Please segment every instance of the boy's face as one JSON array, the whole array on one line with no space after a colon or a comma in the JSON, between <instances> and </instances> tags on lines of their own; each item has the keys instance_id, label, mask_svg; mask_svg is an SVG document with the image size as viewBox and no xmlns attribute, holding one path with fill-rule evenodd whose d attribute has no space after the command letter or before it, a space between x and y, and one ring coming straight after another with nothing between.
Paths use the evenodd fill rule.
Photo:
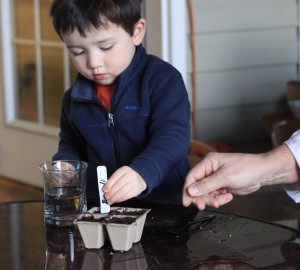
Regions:
<instances>
[{"instance_id":1,"label":"boy's face","mask_svg":"<svg viewBox=\"0 0 300 270\"><path fill-rule=\"evenodd\" d=\"M142 42L145 31L145 22L142 18L136 25L135 31L133 36L130 36L123 28L109 22L109 28L94 29L86 33L85 37L81 36L77 30L75 30L70 34L63 34L62 37L70 53L71 58L78 72L82 74L86 78L102 85L109 85L115 82L120 74L128 67L135 53L136 46Z\"/></svg>"}]
</instances>

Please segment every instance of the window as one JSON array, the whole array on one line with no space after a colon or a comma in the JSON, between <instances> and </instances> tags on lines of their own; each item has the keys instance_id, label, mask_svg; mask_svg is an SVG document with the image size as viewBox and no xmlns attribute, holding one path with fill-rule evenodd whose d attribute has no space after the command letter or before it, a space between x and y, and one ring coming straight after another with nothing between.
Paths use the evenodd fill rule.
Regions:
<instances>
[{"instance_id":1,"label":"window","mask_svg":"<svg viewBox=\"0 0 300 270\"><path fill-rule=\"evenodd\" d=\"M59 125L61 100L65 90L70 87L70 83L75 79L76 72L69 60L68 53L63 43L54 30L51 19L49 15L49 11L51 0L2 0L1 3L2 28L3 72L6 109L6 121L10 125L51 134L57 133L57 129Z\"/></svg>"}]
</instances>

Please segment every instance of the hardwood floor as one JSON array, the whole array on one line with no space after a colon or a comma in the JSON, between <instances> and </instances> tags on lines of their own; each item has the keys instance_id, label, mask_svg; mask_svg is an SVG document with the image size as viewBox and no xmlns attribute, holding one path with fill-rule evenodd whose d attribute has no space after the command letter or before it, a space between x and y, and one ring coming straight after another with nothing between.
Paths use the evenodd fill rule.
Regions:
<instances>
[{"instance_id":1,"label":"hardwood floor","mask_svg":"<svg viewBox=\"0 0 300 270\"><path fill-rule=\"evenodd\" d=\"M43 200L43 190L40 188L35 187L31 186L15 181L7 179L0 177L0 203L2 202L23 201L32 201Z\"/></svg>"}]
</instances>

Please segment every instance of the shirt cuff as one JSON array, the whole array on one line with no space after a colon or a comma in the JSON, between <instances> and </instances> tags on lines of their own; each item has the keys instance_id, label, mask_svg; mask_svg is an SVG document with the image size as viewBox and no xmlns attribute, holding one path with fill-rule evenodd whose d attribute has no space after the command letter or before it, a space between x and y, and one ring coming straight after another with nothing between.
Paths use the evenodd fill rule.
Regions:
<instances>
[{"instance_id":1,"label":"shirt cuff","mask_svg":"<svg viewBox=\"0 0 300 270\"><path fill-rule=\"evenodd\" d=\"M293 155L299 167L300 167L300 130L299 130L294 133L293 134L288 140L284 142L289 148Z\"/></svg>"},{"instance_id":2,"label":"shirt cuff","mask_svg":"<svg viewBox=\"0 0 300 270\"><path fill-rule=\"evenodd\" d=\"M293 183L295 184L289 184L283 185L284 189L290 198L291 197L294 201L296 203L300 203L300 188L298 183Z\"/></svg>"},{"instance_id":3,"label":"shirt cuff","mask_svg":"<svg viewBox=\"0 0 300 270\"><path fill-rule=\"evenodd\" d=\"M300 166L300 130L294 132L292 136L286 141L284 142L292 153L298 165L299 168ZM300 203L300 190L299 183L295 183L291 184L288 184L283 186L288 195L297 203Z\"/></svg>"}]
</instances>

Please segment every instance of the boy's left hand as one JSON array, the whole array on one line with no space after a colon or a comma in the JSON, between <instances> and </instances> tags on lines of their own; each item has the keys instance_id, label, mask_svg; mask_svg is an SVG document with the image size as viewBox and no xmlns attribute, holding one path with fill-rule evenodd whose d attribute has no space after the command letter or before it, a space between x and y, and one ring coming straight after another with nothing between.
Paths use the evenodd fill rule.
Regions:
<instances>
[{"instance_id":1,"label":"boy's left hand","mask_svg":"<svg viewBox=\"0 0 300 270\"><path fill-rule=\"evenodd\" d=\"M127 166L123 166L114 172L112 176L107 181L103 188L103 192L105 193L105 197L110 205L111 204L124 201L137 196L143 192L147 187L145 180L141 177L139 173Z\"/></svg>"}]
</instances>

